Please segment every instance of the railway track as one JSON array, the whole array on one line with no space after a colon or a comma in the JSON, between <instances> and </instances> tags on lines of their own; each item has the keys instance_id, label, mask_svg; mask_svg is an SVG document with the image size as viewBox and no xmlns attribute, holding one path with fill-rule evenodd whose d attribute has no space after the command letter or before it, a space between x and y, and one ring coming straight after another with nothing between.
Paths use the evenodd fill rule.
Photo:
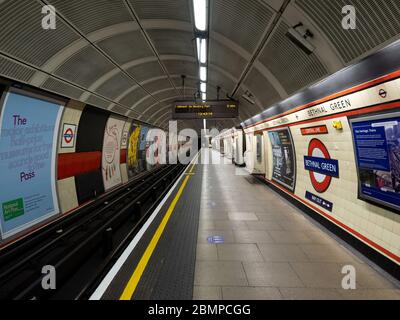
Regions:
<instances>
[{"instance_id":1,"label":"railway track","mask_svg":"<svg viewBox=\"0 0 400 320\"><path fill-rule=\"evenodd\" d=\"M73 214L52 224L36 233L0 251L0 299L30 300L35 299L87 299L110 268L146 220L148 216L158 204L186 167L179 165L166 165L146 174L96 201ZM43 290L42 285L42 268L47 265L55 267L56 273L56 290Z\"/></svg>"}]
</instances>

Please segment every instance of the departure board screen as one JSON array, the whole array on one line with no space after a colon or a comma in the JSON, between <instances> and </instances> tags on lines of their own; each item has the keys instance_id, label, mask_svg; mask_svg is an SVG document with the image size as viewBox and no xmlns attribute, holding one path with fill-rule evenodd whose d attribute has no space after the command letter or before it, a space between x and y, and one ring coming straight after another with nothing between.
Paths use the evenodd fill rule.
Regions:
<instances>
[{"instance_id":1,"label":"departure board screen","mask_svg":"<svg viewBox=\"0 0 400 320\"><path fill-rule=\"evenodd\" d=\"M182 119L206 119L208 118L213 119L234 118L238 117L239 107L239 103L235 101L227 100L221 100L217 101L206 101L201 103L197 103L193 101L177 101L174 106L173 113L173 119L177 120Z\"/></svg>"}]
</instances>

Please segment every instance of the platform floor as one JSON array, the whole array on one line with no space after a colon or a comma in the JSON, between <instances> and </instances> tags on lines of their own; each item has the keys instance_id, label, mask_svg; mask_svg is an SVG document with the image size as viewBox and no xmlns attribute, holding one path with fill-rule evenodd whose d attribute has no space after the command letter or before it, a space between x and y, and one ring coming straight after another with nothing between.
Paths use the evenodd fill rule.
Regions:
<instances>
[{"instance_id":1,"label":"platform floor","mask_svg":"<svg viewBox=\"0 0 400 320\"><path fill-rule=\"evenodd\" d=\"M203 177L194 287L194 299L359 299L400 299L398 283L374 270L363 257L359 257L348 248L338 239L276 193L263 183L251 176L247 175L244 169L238 169L233 165L202 165ZM343 275L341 271L344 265L351 265L356 268L357 290L343 290L341 286ZM207 239L211 236L223 236L224 244L210 244ZM215 163L220 156L218 152L212 151Z\"/></svg>"},{"instance_id":2,"label":"platform floor","mask_svg":"<svg viewBox=\"0 0 400 320\"><path fill-rule=\"evenodd\" d=\"M108 299L121 299L125 292L131 292L124 298L157 300L170 299L228 300L315 299L400 299L400 284L383 272L336 237L256 178L232 164L214 164L227 162L218 152L203 148L200 158L209 158L212 164L196 164L186 173L141 237L132 241L132 250L123 254L127 257L117 262L113 269L99 288L97 298ZM343 290L341 285L344 275L340 272L345 264L356 267L357 290ZM209 243L211 239L224 242L219 244ZM159 231L164 220L165 227Z\"/></svg>"}]
</instances>

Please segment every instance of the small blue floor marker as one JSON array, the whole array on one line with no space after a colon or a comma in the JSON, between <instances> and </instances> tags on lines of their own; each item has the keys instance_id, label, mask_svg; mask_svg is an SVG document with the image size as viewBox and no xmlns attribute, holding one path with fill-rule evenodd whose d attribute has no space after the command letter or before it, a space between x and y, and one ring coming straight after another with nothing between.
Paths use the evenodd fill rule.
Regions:
<instances>
[{"instance_id":1,"label":"small blue floor marker","mask_svg":"<svg viewBox=\"0 0 400 320\"><path fill-rule=\"evenodd\" d=\"M217 236L211 236L207 238L208 242L212 244L220 244L224 243L224 238L223 236L219 236L215 235Z\"/></svg>"}]
</instances>

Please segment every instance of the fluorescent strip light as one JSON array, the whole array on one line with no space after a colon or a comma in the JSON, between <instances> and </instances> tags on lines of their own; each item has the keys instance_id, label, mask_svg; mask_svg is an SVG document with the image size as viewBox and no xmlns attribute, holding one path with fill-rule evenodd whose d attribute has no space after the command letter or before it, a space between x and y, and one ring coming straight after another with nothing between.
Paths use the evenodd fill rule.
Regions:
<instances>
[{"instance_id":1,"label":"fluorescent strip light","mask_svg":"<svg viewBox=\"0 0 400 320\"><path fill-rule=\"evenodd\" d=\"M205 101L207 100L207 97L206 93L202 93L202 100Z\"/></svg>"},{"instance_id":2,"label":"fluorescent strip light","mask_svg":"<svg viewBox=\"0 0 400 320\"><path fill-rule=\"evenodd\" d=\"M200 61L201 55L201 39L199 38L196 39L197 45L197 56L199 61Z\"/></svg>"},{"instance_id":3,"label":"fluorescent strip light","mask_svg":"<svg viewBox=\"0 0 400 320\"><path fill-rule=\"evenodd\" d=\"M205 84L204 82L200 84L200 91L204 93L206 92L206 82Z\"/></svg>"},{"instance_id":4,"label":"fluorescent strip light","mask_svg":"<svg viewBox=\"0 0 400 320\"><path fill-rule=\"evenodd\" d=\"M207 60L207 43L206 39L202 39L200 43L201 43L200 50L200 57L199 59L201 64L206 64Z\"/></svg>"},{"instance_id":5,"label":"fluorescent strip light","mask_svg":"<svg viewBox=\"0 0 400 320\"><path fill-rule=\"evenodd\" d=\"M202 66L200 68L200 80L205 82L206 80L207 82L207 68Z\"/></svg>"},{"instance_id":6,"label":"fluorescent strip light","mask_svg":"<svg viewBox=\"0 0 400 320\"><path fill-rule=\"evenodd\" d=\"M207 27L207 0L193 0L194 13L195 23L196 29L200 31L206 31Z\"/></svg>"}]
</instances>

